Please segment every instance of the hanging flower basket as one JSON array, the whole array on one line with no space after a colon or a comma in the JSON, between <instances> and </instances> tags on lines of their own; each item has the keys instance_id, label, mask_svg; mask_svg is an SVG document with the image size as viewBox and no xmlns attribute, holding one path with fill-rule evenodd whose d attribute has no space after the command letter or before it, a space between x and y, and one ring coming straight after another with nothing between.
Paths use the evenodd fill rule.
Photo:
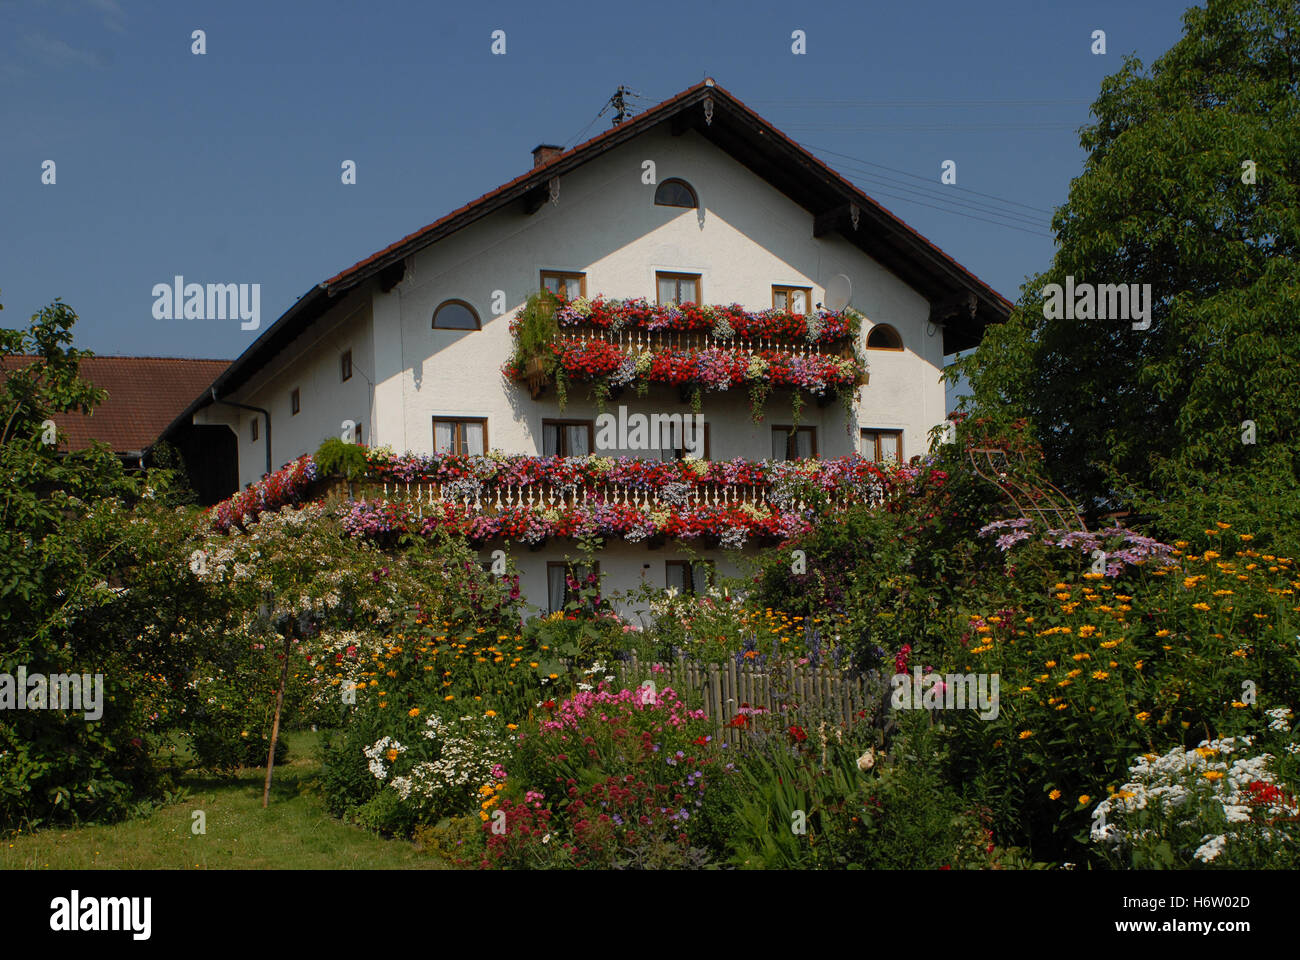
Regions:
<instances>
[{"instance_id":1,"label":"hanging flower basket","mask_svg":"<svg viewBox=\"0 0 1300 960\"><path fill-rule=\"evenodd\" d=\"M547 379L545 373L543 356L533 356L528 359L525 366L524 374L532 397L536 399L542 395L546 389Z\"/></svg>"}]
</instances>

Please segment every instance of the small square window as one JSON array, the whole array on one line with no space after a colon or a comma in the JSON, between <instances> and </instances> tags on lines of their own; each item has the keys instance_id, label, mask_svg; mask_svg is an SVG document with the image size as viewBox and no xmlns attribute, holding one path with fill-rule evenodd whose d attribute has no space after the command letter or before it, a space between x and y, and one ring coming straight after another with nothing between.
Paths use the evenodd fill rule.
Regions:
<instances>
[{"instance_id":1,"label":"small square window","mask_svg":"<svg viewBox=\"0 0 1300 960\"><path fill-rule=\"evenodd\" d=\"M294 388L291 393L291 415L297 415L300 411L300 388Z\"/></svg>"},{"instance_id":2,"label":"small square window","mask_svg":"<svg viewBox=\"0 0 1300 960\"><path fill-rule=\"evenodd\" d=\"M658 272L656 275L658 303L662 305L666 304L701 303L701 278L699 274L686 274Z\"/></svg>"},{"instance_id":3,"label":"small square window","mask_svg":"<svg viewBox=\"0 0 1300 960\"><path fill-rule=\"evenodd\" d=\"M341 380L345 382L352 378L352 353L350 349L343 353L340 360Z\"/></svg>"},{"instance_id":4,"label":"small square window","mask_svg":"<svg viewBox=\"0 0 1300 960\"><path fill-rule=\"evenodd\" d=\"M565 300L571 300L586 296L586 273L543 270L541 274L541 281L542 289L548 291Z\"/></svg>"},{"instance_id":5,"label":"small square window","mask_svg":"<svg viewBox=\"0 0 1300 960\"><path fill-rule=\"evenodd\" d=\"M773 459L778 460L813 459L817 458L816 427L799 427L792 432L790 426L774 426L772 430L773 450Z\"/></svg>"},{"instance_id":6,"label":"small square window","mask_svg":"<svg viewBox=\"0 0 1300 960\"><path fill-rule=\"evenodd\" d=\"M866 459L879 463L889 462L902 463L902 431L891 430L861 429L860 454Z\"/></svg>"},{"instance_id":7,"label":"small square window","mask_svg":"<svg viewBox=\"0 0 1300 960\"><path fill-rule=\"evenodd\" d=\"M795 314L806 314L811 304L811 288L784 286L773 286L773 308Z\"/></svg>"},{"instance_id":8,"label":"small square window","mask_svg":"<svg viewBox=\"0 0 1300 960\"><path fill-rule=\"evenodd\" d=\"M544 419L542 424L543 434L542 456L572 457L589 455L593 452L594 436L594 421L584 420L556 420Z\"/></svg>"},{"instance_id":9,"label":"small square window","mask_svg":"<svg viewBox=\"0 0 1300 960\"><path fill-rule=\"evenodd\" d=\"M433 418L435 452L465 455L481 455L487 453L487 420L483 418Z\"/></svg>"}]
</instances>

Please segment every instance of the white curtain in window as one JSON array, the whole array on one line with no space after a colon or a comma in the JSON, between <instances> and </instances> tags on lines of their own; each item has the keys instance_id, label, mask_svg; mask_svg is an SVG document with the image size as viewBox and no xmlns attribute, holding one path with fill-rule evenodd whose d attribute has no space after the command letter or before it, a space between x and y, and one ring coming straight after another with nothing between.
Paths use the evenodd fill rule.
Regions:
<instances>
[{"instance_id":1,"label":"white curtain in window","mask_svg":"<svg viewBox=\"0 0 1300 960\"><path fill-rule=\"evenodd\" d=\"M571 278L566 278L564 281L566 289L566 298L571 300L581 297L581 279L575 277Z\"/></svg>"},{"instance_id":2,"label":"white curtain in window","mask_svg":"<svg viewBox=\"0 0 1300 960\"><path fill-rule=\"evenodd\" d=\"M462 423L461 427L464 437L465 452L472 455L480 455L485 453L484 442L484 426L480 423Z\"/></svg>"},{"instance_id":3,"label":"white curtain in window","mask_svg":"<svg viewBox=\"0 0 1300 960\"><path fill-rule=\"evenodd\" d=\"M560 426L553 424L543 424L543 456L558 456L559 446Z\"/></svg>"},{"instance_id":4,"label":"white curtain in window","mask_svg":"<svg viewBox=\"0 0 1300 960\"><path fill-rule=\"evenodd\" d=\"M548 611L553 613L564 609L566 588L565 579L565 569L561 566L547 566L547 585Z\"/></svg>"},{"instance_id":5,"label":"white curtain in window","mask_svg":"<svg viewBox=\"0 0 1300 960\"><path fill-rule=\"evenodd\" d=\"M668 304L677 302L677 281L672 278L660 278L658 281L658 298L660 303Z\"/></svg>"},{"instance_id":6,"label":"white curtain in window","mask_svg":"<svg viewBox=\"0 0 1300 960\"><path fill-rule=\"evenodd\" d=\"M772 432L772 457L776 460L786 460L788 451L788 432L782 429L774 429Z\"/></svg>"},{"instance_id":7,"label":"white curtain in window","mask_svg":"<svg viewBox=\"0 0 1300 960\"><path fill-rule=\"evenodd\" d=\"M811 458L813 454L813 433L809 430L798 430L795 436L796 454L797 458Z\"/></svg>"},{"instance_id":8,"label":"white curtain in window","mask_svg":"<svg viewBox=\"0 0 1300 960\"><path fill-rule=\"evenodd\" d=\"M790 312L798 314L807 313L806 292L801 290L791 292L791 301Z\"/></svg>"},{"instance_id":9,"label":"white curtain in window","mask_svg":"<svg viewBox=\"0 0 1300 960\"><path fill-rule=\"evenodd\" d=\"M709 586L709 577L711 573L711 565L705 562L696 562L691 564L690 568L692 577L692 582L693 592L698 595L704 594L707 590Z\"/></svg>"},{"instance_id":10,"label":"white curtain in window","mask_svg":"<svg viewBox=\"0 0 1300 960\"><path fill-rule=\"evenodd\" d=\"M434 427L435 437L435 452L444 453L454 452L454 431L456 426L452 423L435 421Z\"/></svg>"},{"instance_id":11,"label":"white curtain in window","mask_svg":"<svg viewBox=\"0 0 1300 960\"><path fill-rule=\"evenodd\" d=\"M584 456L590 453L588 442L588 430L586 425L565 425L567 456Z\"/></svg>"},{"instance_id":12,"label":"white curtain in window","mask_svg":"<svg viewBox=\"0 0 1300 960\"><path fill-rule=\"evenodd\" d=\"M680 284L680 303L698 303L697 285L694 280L681 279L677 282Z\"/></svg>"}]
</instances>

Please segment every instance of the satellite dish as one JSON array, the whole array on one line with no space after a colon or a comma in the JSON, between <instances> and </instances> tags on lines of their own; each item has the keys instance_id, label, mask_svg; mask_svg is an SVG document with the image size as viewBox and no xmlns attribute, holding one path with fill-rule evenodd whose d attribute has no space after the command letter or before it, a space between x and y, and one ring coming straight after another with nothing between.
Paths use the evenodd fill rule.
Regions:
<instances>
[{"instance_id":1,"label":"satellite dish","mask_svg":"<svg viewBox=\"0 0 1300 960\"><path fill-rule=\"evenodd\" d=\"M826 285L825 304L826 309L832 312L838 312L844 310L848 305L851 299L852 287L849 277L843 274L836 274L830 278Z\"/></svg>"}]
</instances>

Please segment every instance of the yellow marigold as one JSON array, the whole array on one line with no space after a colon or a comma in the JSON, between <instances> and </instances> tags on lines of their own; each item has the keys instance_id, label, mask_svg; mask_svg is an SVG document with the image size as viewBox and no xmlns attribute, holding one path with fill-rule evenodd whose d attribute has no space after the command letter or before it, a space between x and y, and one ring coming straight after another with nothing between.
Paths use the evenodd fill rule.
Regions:
<instances>
[{"instance_id":1,"label":"yellow marigold","mask_svg":"<svg viewBox=\"0 0 1300 960\"><path fill-rule=\"evenodd\" d=\"M1203 559L1207 560L1211 560L1219 558L1221 554L1211 550L1207 551L1203 554Z\"/></svg>"},{"instance_id":2,"label":"yellow marigold","mask_svg":"<svg viewBox=\"0 0 1300 960\"><path fill-rule=\"evenodd\" d=\"M444 699L445 702L450 701L454 699L454 695L447 695Z\"/></svg>"},{"instance_id":3,"label":"yellow marigold","mask_svg":"<svg viewBox=\"0 0 1300 960\"><path fill-rule=\"evenodd\" d=\"M1150 713L1146 711L1142 711L1136 714L1136 719L1139 721L1144 722L1150 718Z\"/></svg>"},{"instance_id":4,"label":"yellow marigold","mask_svg":"<svg viewBox=\"0 0 1300 960\"><path fill-rule=\"evenodd\" d=\"M1231 652L1231 656L1242 658L1244 658L1248 655L1246 651L1242 649L1236 649Z\"/></svg>"},{"instance_id":5,"label":"yellow marigold","mask_svg":"<svg viewBox=\"0 0 1300 960\"><path fill-rule=\"evenodd\" d=\"M1072 659L1076 661L1091 659L1089 653L1084 652L1073 655Z\"/></svg>"},{"instance_id":6,"label":"yellow marigold","mask_svg":"<svg viewBox=\"0 0 1300 960\"><path fill-rule=\"evenodd\" d=\"M1238 537L1240 541L1248 542L1254 539L1253 535L1249 534L1239 534Z\"/></svg>"},{"instance_id":7,"label":"yellow marigold","mask_svg":"<svg viewBox=\"0 0 1300 960\"><path fill-rule=\"evenodd\" d=\"M1204 771L1203 775L1207 780L1215 781L1223 778L1225 774L1221 771L1215 770Z\"/></svg>"},{"instance_id":8,"label":"yellow marigold","mask_svg":"<svg viewBox=\"0 0 1300 960\"><path fill-rule=\"evenodd\" d=\"M1018 736L1019 740L1024 740L1029 738L1033 736L1033 731L1028 729L1020 732Z\"/></svg>"},{"instance_id":9,"label":"yellow marigold","mask_svg":"<svg viewBox=\"0 0 1300 960\"><path fill-rule=\"evenodd\" d=\"M408 711L408 717L414 718L419 715L420 711L418 707L414 707Z\"/></svg>"},{"instance_id":10,"label":"yellow marigold","mask_svg":"<svg viewBox=\"0 0 1300 960\"><path fill-rule=\"evenodd\" d=\"M399 755L399 751L395 748L391 748L386 751L386 758L390 763L395 761Z\"/></svg>"},{"instance_id":11,"label":"yellow marigold","mask_svg":"<svg viewBox=\"0 0 1300 960\"><path fill-rule=\"evenodd\" d=\"M1210 610L1210 608L1208 604L1201 602L1197 602L1199 603L1193 604L1193 609L1195 609L1202 612L1206 612Z\"/></svg>"},{"instance_id":12,"label":"yellow marigold","mask_svg":"<svg viewBox=\"0 0 1300 960\"><path fill-rule=\"evenodd\" d=\"M1049 799L1054 801L1059 799L1063 793L1058 789L1054 789L1049 792Z\"/></svg>"},{"instance_id":13,"label":"yellow marigold","mask_svg":"<svg viewBox=\"0 0 1300 960\"><path fill-rule=\"evenodd\" d=\"M539 664L538 662L530 662L529 665L532 668L536 668L540 665Z\"/></svg>"},{"instance_id":14,"label":"yellow marigold","mask_svg":"<svg viewBox=\"0 0 1300 960\"><path fill-rule=\"evenodd\" d=\"M1161 638L1166 637L1170 635L1171 631L1167 629L1162 629L1157 631L1155 635L1157 638Z\"/></svg>"},{"instance_id":15,"label":"yellow marigold","mask_svg":"<svg viewBox=\"0 0 1300 960\"><path fill-rule=\"evenodd\" d=\"M1092 678L1098 680L1104 680L1108 679L1109 675L1107 671L1098 670L1092 674Z\"/></svg>"},{"instance_id":16,"label":"yellow marigold","mask_svg":"<svg viewBox=\"0 0 1300 960\"><path fill-rule=\"evenodd\" d=\"M1077 668L1068 672L1067 676L1071 678L1079 676L1082 672L1082 670Z\"/></svg>"},{"instance_id":17,"label":"yellow marigold","mask_svg":"<svg viewBox=\"0 0 1300 960\"><path fill-rule=\"evenodd\" d=\"M1235 701L1230 705L1234 708L1239 709L1244 709L1248 705L1240 701Z\"/></svg>"},{"instance_id":18,"label":"yellow marigold","mask_svg":"<svg viewBox=\"0 0 1300 960\"><path fill-rule=\"evenodd\" d=\"M512 723L506 725L507 729L512 731L517 729L519 725Z\"/></svg>"},{"instance_id":19,"label":"yellow marigold","mask_svg":"<svg viewBox=\"0 0 1300 960\"><path fill-rule=\"evenodd\" d=\"M1116 640L1109 641L1104 641L1099 644L1104 649L1112 649L1118 645L1120 641Z\"/></svg>"},{"instance_id":20,"label":"yellow marigold","mask_svg":"<svg viewBox=\"0 0 1300 960\"><path fill-rule=\"evenodd\" d=\"M1085 794L1078 797L1078 803L1081 805L1087 805L1091 799L1089 795Z\"/></svg>"},{"instance_id":21,"label":"yellow marigold","mask_svg":"<svg viewBox=\"0 0 1300 960\"><path fill-rule=\"evenodd\" d=\"M1221 589L1212 592L1214 596L1229 596L1233 595L1233 590Z\"/></svg>"},{"instance_id":22,"label":"yellow marigold","mask_svg":"<svg viewBox=\"0 0 1300 960\"><path fill-rule=\"evenodd\" d=\"M1045 662L1045 667L1051 668L1055 667L1057 664L1055 660L1049 660Z\"/></svg>"},{"instance_id":23,"label":"yellow marigold","mask_svg":"<svg viewBox=\"0 0 1300 960\"><path fill-rule=\"evenodd\" d=\"M1067 703L1062 702L1056 707L1057 711L1067 709L1068 705Z\"/></svg>"}]
</instances>

